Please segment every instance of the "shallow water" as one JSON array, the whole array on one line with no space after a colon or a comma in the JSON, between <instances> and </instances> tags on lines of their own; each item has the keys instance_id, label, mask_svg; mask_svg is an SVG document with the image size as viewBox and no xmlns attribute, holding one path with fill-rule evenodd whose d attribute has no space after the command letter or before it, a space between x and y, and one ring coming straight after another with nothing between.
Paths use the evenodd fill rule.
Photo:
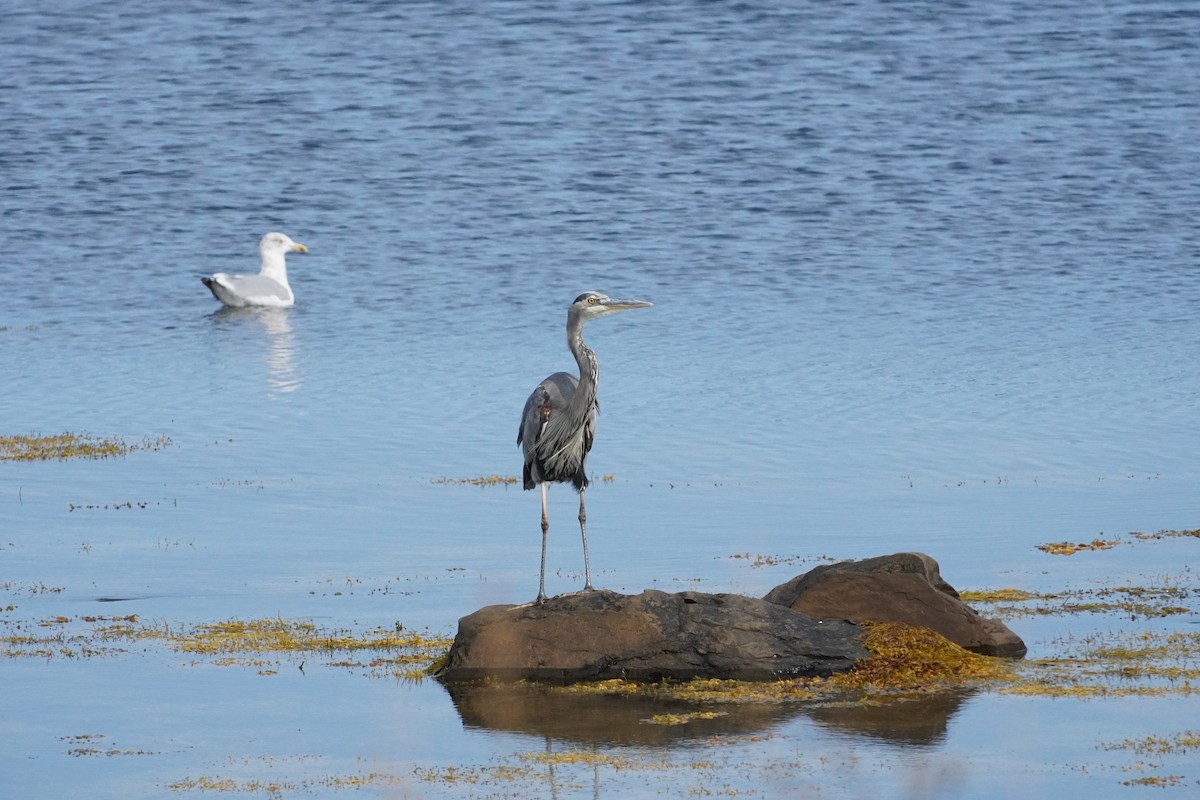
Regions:
<instances>
[{"instance_id":1,"label":"shallow water","mask_svg":"<svg viewBox=\"0 0 1200 800\"><path fill-rule=\"evenodd\" d=\"M1195 550L1182 543L1058 560L1035 551L1038 543L1198 525L1200 508L1198 200L1197 10L1189 3L953 5L592 4L100 5L60 1L47 10L4 12L0 32L0 376L0 435L74 431L135 441L167 435L171 446L104 462L0 463L0 581L9 584L13 619L119 613L182 624L270 616L452 632L458 617L486 603L527 601L535 593L539 540L535 494L452 481L520 472L516 420L527 392L547 373L572 365L561 335L566 304L585 288L654 301L656 307L591 325L587 335L604 371L588 520L597 582L609 588L763 592L816 562L911 549L931 553L954 586L1047 589L1188 573ZM493 762L515 752L583 746L633 748L641 758L716 761L678 782L842 796L1025 795L1030 787L1125 797L1119 774L1071 766L1103 759L1095 741L1169 728L1183 703L963 697L941 734L917 745L796 714L753 728L769 737L714 750L697 741L627 742L466 724L444 691L313 670L275 675L182 666L174 655L152 652L109 659L0 662L7 747L0 772L23 795L161 796L182 775L337 773ZM220 311L196 275L254 270L257 237L278 228L311 248L288 262L298 306L282 311ZM549 592L571 591L582 582L573 493L553 488ZM606 771L536 786L548 796L638 796L642 781ZM154 757L70 758L63 737L97 732ZM366 788L383 796L490 796L505 789L422 784ZM1014 621L1036 657L1051 650L1052 623ZM745 553L781 562L755 568Z\"/></svg>"}]
</instances>

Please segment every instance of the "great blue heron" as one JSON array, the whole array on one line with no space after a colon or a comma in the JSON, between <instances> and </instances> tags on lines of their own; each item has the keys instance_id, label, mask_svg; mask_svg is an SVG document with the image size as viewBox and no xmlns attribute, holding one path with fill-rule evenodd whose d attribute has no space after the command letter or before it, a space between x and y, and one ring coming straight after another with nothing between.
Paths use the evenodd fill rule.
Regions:
<instances>
[{"instance_id":1,"label":"great blue heron","mask_svg":"<svg viewBox=\"0 0 1200 800\"><path fill-rule=\"evenodd\" d=\"M536 387L525 403L517 439L524 453L523 484L525 491L541 485L541 519L542 541L541 564L537 604L545 602L544 580L549 525L546 500L547 482L571 482L580 495L579 520L583 546L585 573L585 591L593 591L586 537L585 491L588 484L584 463L593 443L597 410L598 364L594 353L585 344L582 337L583 326L590 319L623 310L648 307L653 304L644 301L612 299L601 293L589 291L578 296L568 308L567 323L567 343L579 367L579 378L566 372L557 372L549 376Z\"/></svg>"},{"instance_id":2,"label":"great blue heron","mask_svg":"<svg viewBox=\"0 0 1200 800\"><path fill-rule=\"evenodd\" d=\"M225 273L216 273L209 277L200 277L215 297L227 306L234 307L254 306L283 307L294 305L294 295L287 280L285 254L290 251L308 253L306 245L296 243L283 233L271 232L263 235L259 245L261 264L260 273L253 275L232 275Z\"/></svg>"}]
</instances>

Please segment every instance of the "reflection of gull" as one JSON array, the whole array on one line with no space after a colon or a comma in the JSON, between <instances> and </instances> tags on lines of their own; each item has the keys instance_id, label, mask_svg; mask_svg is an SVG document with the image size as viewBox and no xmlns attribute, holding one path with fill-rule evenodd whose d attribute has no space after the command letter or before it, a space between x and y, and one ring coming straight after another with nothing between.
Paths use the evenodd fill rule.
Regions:
<instances>
[{"instance_id":1,"label":"reflection of gull","mask_svg":"<svg viewBox=\"0 0 1200 800\"><path fill-rule=\"evenodd\" d=\"M262 309L253 314L262 324L269 336L269 346L265 356L268 369L268 381L276 392L289 393L299 388L301 384L293 363L294 341L287 311L271 309Z\"/></svg>"},{"instance_id":2,"label":"reflection of gull","mask_svg":"<svg viewBox=\"0 0 1200 800\"><path fill-rule=\"evenodd\" d=\"M278 308L223 308L214 314L214 318L243 320L251 319L260 324L268 336L265 357L268 373L268 381L273 391L289 394L301 387L301 381L293 364L294 342L287 310Z\"/></svg>"},{"instance_id":3,"label":"reflection of gull","mask_svg":"<svg viewBox=\"0 0 1200 800\"><path fill-rule=\"evenodd\" d=\"M219 301L230 307L257 306L281 307L294 305L294 295L288 283L286 272L285 254L290 251L307 252L307 247L293 241L283 233L271 232L261 238L259 248L261 263L260 273L253 275L233 275L221 272L200 279Z\"/></svg>"}]
</instances>

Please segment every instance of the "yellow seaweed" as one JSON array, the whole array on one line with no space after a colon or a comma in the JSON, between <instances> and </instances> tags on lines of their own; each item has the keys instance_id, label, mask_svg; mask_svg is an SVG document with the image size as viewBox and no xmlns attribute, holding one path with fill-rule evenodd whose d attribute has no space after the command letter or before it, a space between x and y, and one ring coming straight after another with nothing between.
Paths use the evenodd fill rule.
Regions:
<instances>
[{"instance_id":1,"label":"yellow seaweed","mask_svg":"<svg viewBox=\"0 0 1200 800\"><path fill-rule=\"evenodd\" d=\"M126 455L138 450L159 450L173 443L167 436L160 436L154 439L144 438L139 442L130 444L120 437L102 437L66 432L61 434L42 436L38 435L0 436L0 460L23 461L65 460L74 458L101 459Z\"/></svg>"}]
</instances>

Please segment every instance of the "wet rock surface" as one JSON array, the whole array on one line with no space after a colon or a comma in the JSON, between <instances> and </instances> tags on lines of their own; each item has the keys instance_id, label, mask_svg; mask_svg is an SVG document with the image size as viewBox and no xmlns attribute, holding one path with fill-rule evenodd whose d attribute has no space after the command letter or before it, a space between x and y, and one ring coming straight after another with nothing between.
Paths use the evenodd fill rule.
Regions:
<instances>
[{"instance_id":1,"label":"wet rock surface","mask_svg":"<svg viewBox=\"0 0 1200 800\"><path fill-rule=\"evenodd\" d=\"M931 629L967 650L986 655L1019 658L1028 651L1021 638L998 620L984 618L964 603L956 590L941 577L938 562L924 553L906 552L890 555L820 566L773 589L763 599L814 617L846 619L855 622L896 622Z\"/></svg>"},{"instance_id":2,"label":"wet rock surface","mask_svg":"<svg viewBox=\"0 0 1200 800\"><path fill-rule=\"evenodd\" d=\"M604 590L551 598L542 605L502 605L486 607L460 620L458 634L438 678L448 683L486 679L567 682L621 678L638 681L681 680L702 677L755 680L824 675L845 671L868 654L862 644L862 628L841 619L819 620L776 603L738 595L691 592L672 593L650 590L632 596Z\"/></svg>"}]
</instances>

